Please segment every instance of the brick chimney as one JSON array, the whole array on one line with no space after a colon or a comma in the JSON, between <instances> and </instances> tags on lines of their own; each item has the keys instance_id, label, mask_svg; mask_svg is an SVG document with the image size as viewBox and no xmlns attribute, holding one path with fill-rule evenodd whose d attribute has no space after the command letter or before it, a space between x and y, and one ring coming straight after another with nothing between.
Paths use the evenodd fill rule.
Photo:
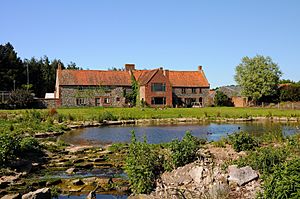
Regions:
<instances>
[{"instance_id":1,"label":"brick chimney","mask_svg":"<svg viewBox=\"0 0 300 199\"><path fill-rule=\"evenodd\" d=\"M125 70L128 71L135 70L135 64L125 64Z\"/></svg>"},{"instance_id":2,"label":"brick chimney","mask_svg":"<svg viewBox=\"0 0 300 199\"><path fill-rule=\"evenodd\" d=\"M164 70L164 76L168 78L169 78L169 70Z\"/></svg>"},{"instance_id":3,"label":"brick chimney","mask_svg":"<svg viewBox=\"0 0 300 199\"><path fill-rule=\"evenodd\" d=\"M198 71L202 71L202 66L200 66L202 65L198 66Z\"/></svg>"}]
</instances>

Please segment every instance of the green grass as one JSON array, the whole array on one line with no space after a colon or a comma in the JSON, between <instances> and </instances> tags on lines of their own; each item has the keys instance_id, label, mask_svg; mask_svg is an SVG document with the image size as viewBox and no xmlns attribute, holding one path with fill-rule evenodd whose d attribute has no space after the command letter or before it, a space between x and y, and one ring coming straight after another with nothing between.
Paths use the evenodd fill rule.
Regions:
<instances>
[{"instance_id":1,"label":"green grass","mask_svg":"<svg viewBox=\"0 0 300 199\"><path fill-rule=\"evenodd\" d=\"M111 113L119 119L145 119L176 118L185 118L183 117L192 118L238 118L261 117L296 117L300 118L300 110L286 110L259 108L246 108L224 107L217 107L195 108L168 108L164 109L146 108L113 108L91 107L85 107L83 108L58 108L57 110L58 114L64 116L65 118L72 117L76 120L97 120L99 117L99 115L106 111ZM0 115L13 113L14 114L21 114L26 110L0 110ZM46 112L49 110L41 110L41 112Z\"/></svg>"}]
</instances>

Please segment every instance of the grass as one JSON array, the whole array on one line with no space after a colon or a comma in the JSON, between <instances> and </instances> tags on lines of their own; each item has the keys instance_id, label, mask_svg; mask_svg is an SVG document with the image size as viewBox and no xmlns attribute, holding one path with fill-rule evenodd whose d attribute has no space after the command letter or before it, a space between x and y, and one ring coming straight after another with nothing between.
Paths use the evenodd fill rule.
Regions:
<instances>
[{"instance_id":1,"label":"grass","mask_svg":"<svg viewBox=\"0 0 300 199\"><path fill-rule=\"evenodd\" d=\"M195 108L168 108L164 109L146 108L113 108L91 107L83 107L79 108L58 108L57 110L58 114L65 118L72 118L72 120L86 121L91 120L98 120L99 116L105 112L109 112L117 118L120 119L149 119L172 118L212 118L210 119L219 118L238 118L261 117L296 117L300 118L300 110L285 110L266 108L247 108L225 107L217 107ZM26 110L0 110L0 115L6 118L5 114L21 114ZM41 110L41 112L47 112L50 110Z\"/></svg>"}]
</instances>

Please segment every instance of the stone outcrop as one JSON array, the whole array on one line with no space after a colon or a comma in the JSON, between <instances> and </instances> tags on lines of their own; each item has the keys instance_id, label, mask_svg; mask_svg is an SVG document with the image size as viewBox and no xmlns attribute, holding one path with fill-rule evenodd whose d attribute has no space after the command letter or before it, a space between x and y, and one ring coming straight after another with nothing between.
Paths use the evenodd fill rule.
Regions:
<instances>
[{"instance_id":1,"label":"stone outcrop","mask_svg":"<svg viewBox=\"0 0 300 199\"><path fill-rule=\"evenodd\" d=\"M22 196L22 199L51 199L51 192L49 188L41 188L43 189L39 189L33 192L30 192Z\"/></svg>"},{"instance_id":2,"label":"stone outcrop","mask_svg":"<svg viewBox=\"0 0 300 199\"><path fill-rule=\"evenodd\" d=\"M249 166L244 167L240 168L237 167L237 165L232 165L228 167L228 173L229 177L228 180L231 181L235 182L240 186L242 186L258 178L258 173Z\"/></svg>"}]
</instances>

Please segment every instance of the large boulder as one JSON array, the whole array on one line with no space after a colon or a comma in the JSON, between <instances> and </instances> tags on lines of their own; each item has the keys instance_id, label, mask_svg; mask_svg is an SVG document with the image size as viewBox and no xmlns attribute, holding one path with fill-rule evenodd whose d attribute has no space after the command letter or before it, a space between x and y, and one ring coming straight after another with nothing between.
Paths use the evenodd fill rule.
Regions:
<instances>
[{"instance_id":1,"label":"large boulder","mask_svg":"<svg viewBox=\"0 0 300 199\"><path fill-rule=\"evenodd\" d=\"M252 181L257 179L258 177L258 173L249 166L245 166L245 167L238 168L237 165L232 165L228 167L228 181L235 182L240 186L242 186Z\"/></svg>"},{"instance_id":2,"label":"large boulder","mask_svg":"<svg viewBox=\"0 0 300 199\"><path fill-rule=\"evenodd\" d=\"M49 188L41 188L43 189L39 189L33 192L30 192L22 196L22 199L51 199L51 192Z\"/></svg>"},{"instance_id":3,"label":"large boulder","mask_svg":"<svg viewBox=\"0 0 300 199\"><path fill-rule=\"evenodd\" d=\"M1 199L21 199L21 194L19 193L15 193L17 194L11 194L3 196Z\"/></svg>"}]
</instances>

